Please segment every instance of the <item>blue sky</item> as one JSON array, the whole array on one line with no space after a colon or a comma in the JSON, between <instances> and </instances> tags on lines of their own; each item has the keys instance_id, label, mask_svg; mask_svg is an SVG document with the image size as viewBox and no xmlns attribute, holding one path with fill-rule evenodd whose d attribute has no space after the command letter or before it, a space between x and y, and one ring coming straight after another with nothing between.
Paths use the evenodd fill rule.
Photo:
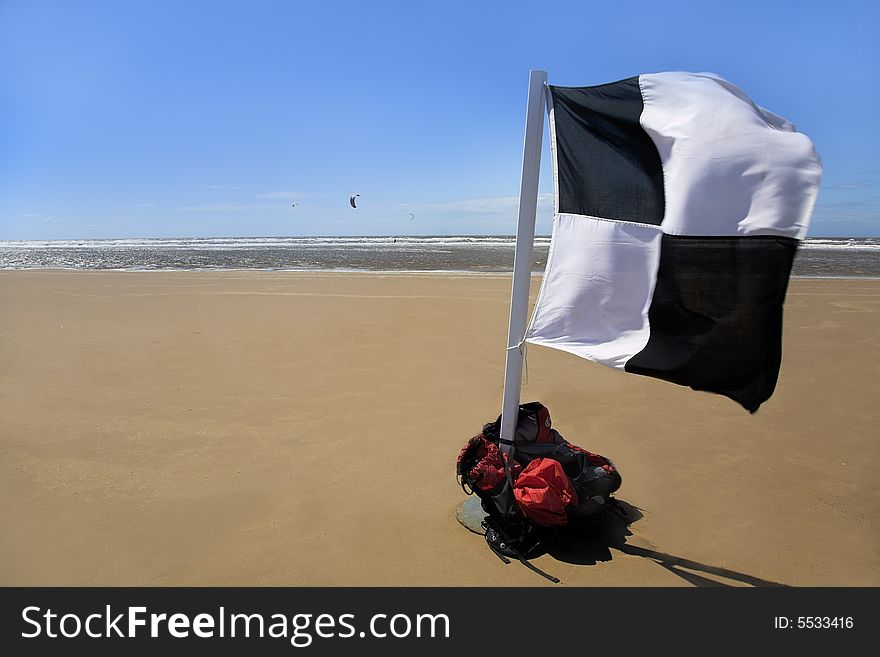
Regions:
<instances>
[{"instance_id":1,"label":"blue sky","mask_svg":"<svg viewBox=\"0 0 880 657\"><path fill-rule=\"evenodd\" d=\"M47 239L182 236L422 234L514 233L528 71L544 67L552 84L585 86L663 70L712 71L743 87L757 103L789 119L815 142L826 171L809 235L880 235L880 39L880 4L876 0L692 2L399 2L139 1L119 2L4 0L0 3L0 239ZM545 137L537 231L548 235L551 226L549 148ZM361 193L357 211L348 206L349 193Z\"/></svg>"}]
</instances>

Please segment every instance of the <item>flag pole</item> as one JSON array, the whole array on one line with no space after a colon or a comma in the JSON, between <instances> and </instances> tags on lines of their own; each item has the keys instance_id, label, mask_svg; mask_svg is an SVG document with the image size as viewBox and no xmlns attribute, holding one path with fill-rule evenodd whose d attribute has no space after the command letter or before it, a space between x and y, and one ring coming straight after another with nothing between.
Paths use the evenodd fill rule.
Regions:
<instances>
[{"instance_id":1,"label":"flag pole","mask_svg":"<svg viewBox=\"0 0 880 657\"><path fill-rule=\"evenodd\" d=\"M506 357L500 437L502 441L512 441L518 416L523 363L521 344L526 329L537 203L540 164L544 119L545 86L548 74L543 70L530 70L529 82L516 241ZM509 453L511 446L510 442L501 442L502 451Z\"/></svg>"}]
</instances>

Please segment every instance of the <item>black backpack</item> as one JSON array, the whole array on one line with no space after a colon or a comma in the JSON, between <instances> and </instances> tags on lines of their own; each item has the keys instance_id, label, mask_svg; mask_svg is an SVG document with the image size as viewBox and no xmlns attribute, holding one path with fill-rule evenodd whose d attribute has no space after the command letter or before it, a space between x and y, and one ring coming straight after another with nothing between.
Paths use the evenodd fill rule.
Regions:
<instances>
[{"instance_id":1,"label":"black backpack","mask_svg":"<svg viewBox=\"0 0 880 657\"><path fill-rule=\"evenodd\" d=\"M501 416L484 426L481 433L470 440L460 452L456 466L456 472L464 492L478 495L487 516L483 523L487 543L494 553L508 563L511 556L552 581L559 581L529 564L528 559L542 554L546 526L534 522L538 516L528 508L529 504L545 504L545 500L531 501L517 487L516 481L524 469L535 471L543 458L556 461L559 466L553 465L557 474L560 465L567 481L564 485L575 493L576 503L569 494L565 499L572 502L565 507L565 519L573 525L600 526L609 507L617 506L611 495L621 486L621 476L611 460L568 443L553 427L548 409L538 401L520 405L514 439L510 441L512 460L502 453L500 435ZM548 480L547 485L552 493L553 482Z\"/></svg>"}]
</instances>

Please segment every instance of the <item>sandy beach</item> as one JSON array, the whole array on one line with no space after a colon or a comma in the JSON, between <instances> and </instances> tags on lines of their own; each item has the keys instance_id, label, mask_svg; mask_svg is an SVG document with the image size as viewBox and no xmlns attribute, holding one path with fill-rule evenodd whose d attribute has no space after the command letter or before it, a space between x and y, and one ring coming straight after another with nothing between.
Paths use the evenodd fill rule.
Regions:
<instances>
[{"instance_id":1,"label":"sandy beach","mask_svg":"<svg viewBox=\"0 0 880 657\"><path fill-rule=\"evenodd\" d=\"M0 282L0 585L282 585L354 586L550 585L519 564L505 565L488 550L482 538L458 526L453 513L465 497L454 478L454 460L462 445L500 412L510 276L253 272L155 272L3 271ZM570 441L613 458L624 478L618 496L641 515L618 542L539 557L534 563L573 586L880 585L880 382L880 280L796 280L791 283L786 308L783 363L775 396L753 417L726 398L610 370L555 350L531 347L522 401L540 400L549 407L557 429Z\"/></svg>"}]
</instances>

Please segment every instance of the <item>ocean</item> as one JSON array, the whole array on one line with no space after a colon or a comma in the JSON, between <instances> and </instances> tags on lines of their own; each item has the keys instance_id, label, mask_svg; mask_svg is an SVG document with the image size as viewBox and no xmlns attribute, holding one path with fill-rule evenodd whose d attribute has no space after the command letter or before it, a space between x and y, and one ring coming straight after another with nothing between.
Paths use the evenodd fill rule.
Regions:
<instances>
[{"instance_id":1,"label":"ocean","mask_svg":"<svg viewBox=\"0 0 880 657\"><path fill-rule=\"evenodd\" d=\"M512 271L515 238L502 236L379 236L375 237L258 237L19 241L0 241L0 269L54 269L143 271L216 270L351 271L440 272L501 273ZM792 275L800 277L880 277L880 238L836 238L807 238L798 248ZM533 269L537 274L544 270L551 238L536 236Z\"/></svg>"}]
</instances>

